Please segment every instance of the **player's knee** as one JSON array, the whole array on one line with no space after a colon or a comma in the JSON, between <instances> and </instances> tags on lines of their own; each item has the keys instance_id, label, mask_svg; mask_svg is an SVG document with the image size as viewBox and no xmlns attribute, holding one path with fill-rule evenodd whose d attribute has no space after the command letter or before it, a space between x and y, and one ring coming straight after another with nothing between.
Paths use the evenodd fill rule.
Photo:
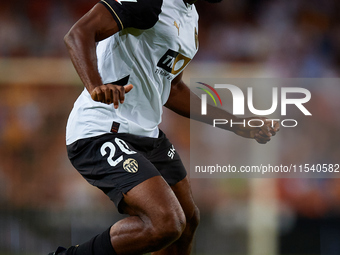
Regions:
<instances>
[{"instance_id":1,"label":"player's knee","mask_svg":"<svg viewBox=\"0 0 340 255\"><path fill-rule=\"evenodd\" d=\"M195 231L197 228L200 222L200 212L197 206L195 206L193 213L191 216L192 217L187 218L187 228L189 228L193 231L191 232L195 232Z\"/></svg>"},{"instance_id":2,"label":"player's knee","mask_svg":"<svg viewBox=\"0 0 340 255\"><path fill-rule=\"evenodd\" d=\"M157 224L153 225L152 233L153 239L152 243L155 249L160 249L165 247L180 238L186 226L186 221L185 216L183 212L176 213L172 212L170 212L162 215L158 222L162 222Z\"/></svg>"},{"instance_id":3,"label":"player's knee","mask_svg":"<svg viewBox=\"0 0 340 255\"><path fill-rule=\"evenodd\" d=\"M200 214L199 209L195 206L193 211L190 214L186 215L187 219L186 220L186 228L183 233L180 239L187 240L187 242L191 242L192 238L194 237L195 233L200 221Z\"/></svg>"},{"instance_id":4,"label":"player's knee","mask_svg":"<svg viewBox=\"0 0 340 255\"><path fill-rule=\"evenodd\" d=\"M176 240L180 237L186 226L186 219L184 214L182 211L177 213L173 212L167 213L166 214L162 216L162 224L157 225L156 227L156 231L159 238L165 242L172 242Z\"/></svg>"}]
</instances>

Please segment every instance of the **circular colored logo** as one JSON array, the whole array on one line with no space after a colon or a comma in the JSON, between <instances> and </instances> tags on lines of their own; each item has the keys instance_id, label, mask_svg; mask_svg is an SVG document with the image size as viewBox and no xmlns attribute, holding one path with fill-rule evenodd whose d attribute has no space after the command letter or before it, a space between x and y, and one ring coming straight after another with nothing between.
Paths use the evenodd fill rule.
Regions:
<instances>
[{"instance_id":1,"label":"circular colored logo","mask_svg":"<svg viewBox=\"0 0 340 255\"><path fill-rule=\"evenodd\" d=\"M135 159L131 158L124 160L123 166L124 170L130 173L136 173L138 170L138 163Z\"/></svg>"}]
</instances>

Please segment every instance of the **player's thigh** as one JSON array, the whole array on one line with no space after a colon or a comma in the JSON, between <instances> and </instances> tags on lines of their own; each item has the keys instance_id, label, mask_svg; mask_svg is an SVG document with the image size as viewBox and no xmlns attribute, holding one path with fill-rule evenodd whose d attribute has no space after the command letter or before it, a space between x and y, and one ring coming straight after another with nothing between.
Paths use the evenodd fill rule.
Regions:
<instances>
[{"instance_id":1,"label":"player's thigh","mask_svg":"<svg viewBox=\"0 0 340 255\"><path fill-rule=\"evenodd\" d=\"M155 167L140 151L135 149L130 143L113 134L106 134L101 136L80 140L68 146L68 155L73 165L77 170L89 183L103 191L114 203L121 213L120 204L128 192L150 178L161 175Z\"/></svg>"},{"instance_id":2,"label":"player's thigh","mask_svg":"<svg viewBox=\"0 0 340 255\"><path fill-rule=\"evenodd\" d=\"M136 215L146 221L150 221L154 225L161 226L165 224L164 220L179 224L185 224L185 216L182 208L176 196L170 187L161 176L155 176L141 183L126 193L121 204L121 210L126 213L132 216Z\"/></svg>"},{"instance_id":3,"label":"player's thigh","mask_svg":"<svg viewBox=\"0 0 340 255\"><path fill-rule=\"evenodd\" d=\"M193 227L197 226L199 222L199 211L194 201L191 189L191 187L188 176L187 178L186 176L185 178L176 184L172 186L171 187L171 188L175 194L185 214L188 223L192 223Z\"/></svg>"}]
</instances>

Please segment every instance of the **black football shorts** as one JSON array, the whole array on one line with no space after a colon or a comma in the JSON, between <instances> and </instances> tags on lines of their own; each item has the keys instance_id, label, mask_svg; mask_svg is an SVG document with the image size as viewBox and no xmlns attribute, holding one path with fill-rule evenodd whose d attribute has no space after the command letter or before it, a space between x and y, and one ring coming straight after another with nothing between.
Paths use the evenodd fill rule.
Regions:
<instances>
[{"instance_id":1,"label":"black football shorts","mask_svg":"<svg viewBox=\"0 0 340 255\"><path fill-rule=\"evenodd\" d=\"M119 203L123 200L123 195L136 186L146 180L155 176L161 175L170 186L174 185L186 177L186 171L178 154L173 146L161 130L158 138L142 137L130 134L122 133L110 133L95 137L81 139L67 146L68 157L73 165L84 178L91 184L97 187L109 196L119 210Z\"/></svg>"}]
</instances>

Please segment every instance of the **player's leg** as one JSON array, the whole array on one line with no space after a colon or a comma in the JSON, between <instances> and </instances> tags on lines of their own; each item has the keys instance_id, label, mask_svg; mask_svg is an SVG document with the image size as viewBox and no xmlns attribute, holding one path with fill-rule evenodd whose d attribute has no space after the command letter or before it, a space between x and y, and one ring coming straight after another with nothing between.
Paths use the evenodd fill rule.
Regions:
<instances>
[{"instance_id":1,"label":"player's leg","mask_svg":"<svg viewBox=\"0 0 340 255\"><path fill-rule=\"evenodd\" d=\"M161 176L155 176L143 182L132 189L125 195L120 207L119 208L131 216L119 221L110 228L108 236L107 231L87 242L78 246L72 246L66 251L59 254L76 255L111 255L115 254L122 255L134 254L135 255L160 250L170 245L181 237L186 225L184 213L173 191Z\"/></svg>"},{"instance_id":2,"label":"player's leg","mask_svg":"<svg viewBox=\"0 0 340 255\"><path fill-rule=\"evenodd\" d=\"M140 184L128 192L124 197L121 209L131 216L118 222L111 227L110 233L112 245L118 254L142 254L148 252L156 251L169 245L178 239L181 235L186 225L184 213L175 195L169 186L162 177L156 176Z\"/></svg>"},{"instance_id":3,"label":"player's leg","mask_svg":"<svg viewBox=\"0 0 340 255\"><path fill-rule=\"evenodd\" d=\"M116 223L106 231L81 245L69 248L66 254L97 255L115 254L115 249L117 254L141 254L158 250L169 245L180 237L185 227L185 216L180 204L171 188L163 178L153 164L140 153L139 149L147 151L154 146L156 139L142 139L134 136L124 135L118 136L110 134L94 138L80 140L73 144L68 146L68 154L71 162L87 181L105 192L120 210L131 216Z\"/></svg>"},{"instance_id":4,"label":"player's leg","mask_svg":"<svg viewBox=\"0 0 340 255\"><path fill-rule=\"evenodd\" d=\"M194 235L196 230L199 223L199 211L197 207L194 202L189 181L187 176L186 178L179 182L175 185L171 187L180 203L183 210L185 214L186 220L186 226L180 238L175 242L171 245L166 248L156 252L152 253L152 255L189 255L191 252L193 240Z\"/></svg>"}]
</instances>

